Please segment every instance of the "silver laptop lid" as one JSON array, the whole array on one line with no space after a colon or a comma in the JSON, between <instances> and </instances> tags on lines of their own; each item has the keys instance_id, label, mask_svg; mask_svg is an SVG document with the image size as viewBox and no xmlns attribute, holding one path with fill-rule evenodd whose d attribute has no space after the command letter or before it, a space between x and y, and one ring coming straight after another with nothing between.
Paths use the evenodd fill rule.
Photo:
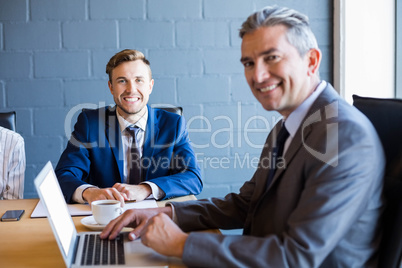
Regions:
<instances>
[{"instance_id":1,"label":"silver laptop lid","mask_svg":"<svg viewBox=\"0 0 402 268\"><path fill-rule=\"evenodd\" d=\"M74 256L74 249L77 237L77 232L74 224L69 212L53 168L51 162L49 161L35 178L34 183L41 201L45 207L48 219L60 250L67 267L70 267Z\"/></svg>"}]
</instances>

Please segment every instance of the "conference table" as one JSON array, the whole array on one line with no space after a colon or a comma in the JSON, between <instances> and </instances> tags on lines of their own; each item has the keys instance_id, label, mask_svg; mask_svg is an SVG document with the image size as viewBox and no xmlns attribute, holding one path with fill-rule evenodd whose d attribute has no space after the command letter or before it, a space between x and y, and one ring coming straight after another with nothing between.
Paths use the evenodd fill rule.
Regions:
<instances>
[{"instance_id":1,"label":"conference table","mask_svg":"<svg viewBox=\"0 0 402 268\"><path fill-rule=\"evenodd\" d=\"M19 200L0 200L0 217L7 210L13 210L24 209L25 213L19 221L7 222L0 222L0 268L35 267L45 268L50 267L54 268L59 267L66 267L47 218L33 218L29 217L40 199L21 199ZM81 220L85 216L72 216L77 232L84 232L93 231L82 225ZM168 201L184 201L197 199L192 195L171 199ZM186 267L179 262L174 262L168 267ZM157 204L159 207L164 206L167 201L158 201ZM220 232L217 230L211 230L211 232Z\"/></svg>"}]
</instances>

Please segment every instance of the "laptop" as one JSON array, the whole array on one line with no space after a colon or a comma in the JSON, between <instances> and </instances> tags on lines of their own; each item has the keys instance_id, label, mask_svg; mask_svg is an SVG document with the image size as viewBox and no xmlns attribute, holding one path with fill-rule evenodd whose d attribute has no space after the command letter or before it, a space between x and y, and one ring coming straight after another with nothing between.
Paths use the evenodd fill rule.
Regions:
<instances>
[{"instance_id":1,"label":"laptop","mask_svg":"<svg viewBox=\"0 0 402 268\"><path fill-rule=\"evenodd\" d=\"M69 212L53 168L51 162L48 162L36 177L34 183L47 214L48 219L65 263L67 267L167 267L169 263L169 258L159 254L153 250L143 245L139 239L134 241L128 240L127 233L121 233L119 237L111 241L106 239L102 241L99 237L100 232L85 232L77 233L75 226Z\"/></svg>"}]
</instances>

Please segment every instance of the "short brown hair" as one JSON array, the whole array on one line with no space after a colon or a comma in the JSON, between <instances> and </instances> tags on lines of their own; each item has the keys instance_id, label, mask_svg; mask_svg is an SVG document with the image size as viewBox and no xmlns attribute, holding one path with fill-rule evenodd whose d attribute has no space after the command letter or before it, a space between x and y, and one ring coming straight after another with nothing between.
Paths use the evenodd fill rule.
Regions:
<instances>
[{"instance_id":1,"label":"short brown hair","mask_svg":"<svg viewBox=\"0 0 402 268\"><path fill-rule=\"evenodd\" d=\"M117 67L119 65L124 62L139 60L141 60L148 66L150 79L152 79L152 74L150 66L150 62L146 59L143 53L139 51L131 49L125 49L115 54L109 61L106 66L106 72L109 76L109 81L113 80L112 79L112 73L113 69Z\"/></svg>"}]
</instances>

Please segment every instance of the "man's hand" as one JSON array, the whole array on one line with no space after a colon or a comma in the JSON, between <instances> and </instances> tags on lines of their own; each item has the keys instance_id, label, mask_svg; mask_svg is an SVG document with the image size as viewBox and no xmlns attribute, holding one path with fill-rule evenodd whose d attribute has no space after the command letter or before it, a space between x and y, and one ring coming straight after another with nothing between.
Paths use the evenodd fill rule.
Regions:
<instances>
[{"instance_id":1,"label":"man's hand","mask_svg":"<svg viewBox=\"0 0 402 268\"><path fill-rule=\"evenodd\" d=\"M111 221L104 229L100 235L101 239L115 239L120 232L125 227L130 227L135 229L129 234L129 239L133 240L141 236L142 243L160 253L169 256L173 256L181 258L183 253L185 243L188 235L182 231L172 220L172 209L169 205L163 208L135 209L127 210L117 218Z\"/></svg>"},{"instance_id":2,"label":"man's hand","mask_svg":"<svg viewBox=\"0 0 402 268\"><path fill-rule=\"evenodd\" d=\"M164 255L168 256L172 256L182 258L184 247L188 234L184 233L172 220L170 217L163 213L160 213L150 219L140 234L141 238L143 244L153 249L157 252Z\"/></svg>"},{"instance_id":3,"label":"man's hand","mask_svg":"<svg viewBox=\"0 0 402 268\"><path fill-rule=\"evenodd\" d=\"M156 215L160 213L164 213L170 217L172 217L172 208L169 206L165 207L158 208L140 209L133 209L127 210L121 215L115 219L110 222L104 229L100 235L103 240L107 238L111 239L115 239L121 230L125 227L130 227L135 229L129 234L129 239L133 240L139 237L144 227L147 223L149 219Z\"/></svg>"},{"instance_id":4,"label":"man's hand","mask_svg":"<svg viewBox=\"0 0 402 268\"><path fill-rule=\"evenodd\" d=\"M141 201L145 199L150 196L152 192L151 187L147 184L134 185L119 183L117 183L113 185L114 190L115 189L123 195L127 196L127 200L130 200Z\"/></svg>"},{"instance_id":5,"label":"man's hand","mask_svg":"<svg viewBox=\"0 0 402 268\"><path fill-rule=\"evenodd\" d=\"M99 188L92 187L85 189L82 194L84 200L88 202L90 205L93 201L100 200L117 200L121 202L121 206L123 207L125 202L123 201L128 200L126 195L123 193L121 193L114 188L105 188L101 189Z\"/></svg>"}]
</instances>

